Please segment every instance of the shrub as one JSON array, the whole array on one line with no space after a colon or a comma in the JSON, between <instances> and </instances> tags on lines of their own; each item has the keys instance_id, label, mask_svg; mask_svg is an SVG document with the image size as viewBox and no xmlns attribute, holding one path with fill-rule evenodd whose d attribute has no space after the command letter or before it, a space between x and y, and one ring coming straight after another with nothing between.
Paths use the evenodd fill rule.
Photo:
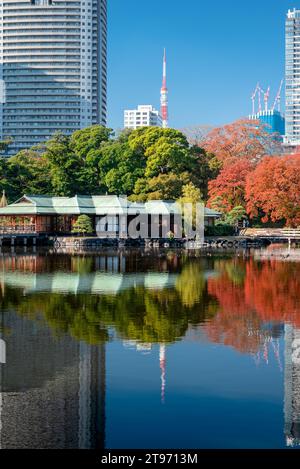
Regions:
<instances>
[{"instance_id":1,"label":"shrub","mask_svg":"<svg viewBox=\"0 0 300 469\"><path fill-rule=\"evenodd\" d=\"M93 233L93 229L92 222L89 216L85 215L80 215L74 224L72 228L72 233L89 234Z\"/></svg>"},{"instance_id":2,"label":"shrub","mask_svg":"<svg viewBox=\"0 0 300 469\"><path fill-rule=\"evenodd\" d=\"M221 223L223 224L218 224L214 226L209 226L205 228L205 235L208 236L231 236L235 234L235 230L233 226L227 224Z\"/></svg>"}]
</instances>

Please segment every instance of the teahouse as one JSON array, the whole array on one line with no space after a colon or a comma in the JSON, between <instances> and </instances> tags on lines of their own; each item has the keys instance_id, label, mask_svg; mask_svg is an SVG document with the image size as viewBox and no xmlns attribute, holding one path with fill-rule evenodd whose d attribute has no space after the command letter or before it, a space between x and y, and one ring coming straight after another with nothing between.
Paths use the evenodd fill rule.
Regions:
<instances>
[{"instance_id":1,"label":"teahouse","mask_svg":"<svg viewBox=\"0 0 300 469\"><path fill-rule=\"evenodd\" d=\"M139 230L143 233L143 237L164 237L167 229L174 233L178 232L181 221L181 209L178 203L171 201L150 201L145 203L131 202L125 197L120 197L115 195L93 196L56 197L42 196L32 196L24 195L19 200L0 209L0 233L30 233L56 235L66 235L71 234L73 225L81 214L88 215L91 219L94 232L99 236L120 238L127 237L130 224L139 216L140 224L144 225L142 231L139 225ZM206 207L204 213L205 225L214 225L216 219L220 217L219 213ZM150 234L154 226L156 236Z\"/></svg>"}]
</instances>

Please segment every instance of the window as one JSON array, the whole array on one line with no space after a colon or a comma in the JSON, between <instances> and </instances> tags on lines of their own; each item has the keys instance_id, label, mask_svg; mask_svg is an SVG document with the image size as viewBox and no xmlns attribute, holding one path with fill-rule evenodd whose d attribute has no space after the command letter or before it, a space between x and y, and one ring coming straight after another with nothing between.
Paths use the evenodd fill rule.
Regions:
<instances>
[{"instance_id":1,"label":"window","mask_svg":"<svg viewBox=\"0 0 300 469\"><path fill-rule=\"evenodd\" d=\"M46 5L44 6L50 5L52 4L52 0L31 0L31 4L34 5Z\"/></svg>"}]
</instances>

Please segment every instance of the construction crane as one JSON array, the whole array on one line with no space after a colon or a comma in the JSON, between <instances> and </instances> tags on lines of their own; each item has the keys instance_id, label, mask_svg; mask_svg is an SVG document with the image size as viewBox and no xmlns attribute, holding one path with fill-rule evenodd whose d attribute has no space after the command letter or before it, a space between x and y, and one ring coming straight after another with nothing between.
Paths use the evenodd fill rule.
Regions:
<instances>
[{"instance_id":1,"label":"construction crane","mask_svg":"<svg viewBox=\"0 0 300 469\"><path fill-rule=\"evenodd\" d=\"M264 92L264 99L265 111L268 111L268 104L270 93L270 86L268 87L266 92Z\"/></svg>"},{"instance_id":2,"label":"construction crane","mask_svg":"<svg viewBox=\"0 0 300 469\"><path fill-rule=\"evenodd\" d=\"M281 109L281 94L284 81L282 78L275 100L272 109L272 111L274 111L277 104L277 108L280 113Z\"/></svg>"},{"instance_id":3,"label":"construction crane","mask_svg":"<svg viewBox=\"0 0 300 469\"><path fill-rule=\"evenodd\" d=\"M252 101L252 113L254 116L255 112L255 100L257 95L258 97L258 112L262 112L262 106L261 95L263 95L264 99L264 107L266 112L268 109L268 104L270 93L270 87L268 87L266 92L262 89L259 83L258 83L251 97Z\"/></svg>"},{"instance_id":4,"label":"construction crane","mask_svg":"<svg viewBox=\"0 0 300 469\"><path fill-rule=\"evenodd\" d=\"M252 113L254 116L255 112L255 100L258 93L259 93L260 87L259 83L257 83L256 87L251 97L252 101Z\"/></svg>"}]
</instances>

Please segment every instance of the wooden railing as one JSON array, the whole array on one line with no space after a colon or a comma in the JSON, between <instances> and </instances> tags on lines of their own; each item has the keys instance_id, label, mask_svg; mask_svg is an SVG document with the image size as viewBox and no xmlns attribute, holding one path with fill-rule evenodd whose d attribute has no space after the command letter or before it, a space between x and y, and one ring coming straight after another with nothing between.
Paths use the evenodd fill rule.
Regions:
<instances>
[{"instance_id":1,"label":"wooden railing","mask_svg":"<svg viewBox=\"0 0 300 469\"><path fill-rule=\"evenodd\" d=\"M240 231L239 235L252 238L274 238L295 239L300 239L300 229L294 229L284 228L280 229L264 228L247 228Z\"/></svg>"},{"instance_id":2,"label":"wooden railing","mask_svg":"<svg viewBox=\"0 0 300 469\"><path fill-rule=\"evenodd\" d=\"M36 233L36 229L35 225L9 225L1 226L0 224L0 235L3 234L29 234Z\"/></svg>"}]
</instances>

